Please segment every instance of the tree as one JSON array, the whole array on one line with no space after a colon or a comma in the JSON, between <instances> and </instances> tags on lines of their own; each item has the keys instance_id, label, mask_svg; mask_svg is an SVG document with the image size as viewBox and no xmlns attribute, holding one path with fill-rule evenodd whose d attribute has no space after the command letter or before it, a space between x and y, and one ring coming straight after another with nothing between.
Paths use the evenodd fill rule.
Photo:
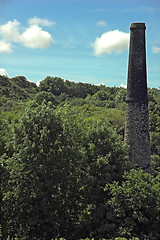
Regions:
<instances>
[{"instance_id":1,"label":"tree","mask_svg":"<svg viewBox=\"0 0 160 240\"><path fill-rule=\"evenodd\" d=\"M119 88L119 89L115 95L115 104L117 109L125 110L126 108L126 102L125 104L126 96L126 89L122 88Z\"/></svg>"},{"instance_id":2,"label":"tree","mask_svg":"<svg viewBox=\"0 0 160 240\"><path fill-rule=\"evenodd\" d=\"M40 105L43 103L44 100L47 104L47 102L51 102L53 105L57 105L57 101L54 95L50 92L40 91L42 92L37 93L34 98L34 100L33 100L35 104Z\"/></svg>"},{"instance_id":3,"label":"tree","mask_svg":"<svg viewBox=\"0 0 160 240\"><path fill-rule=\"evenodd\" d=\"M127 149L120 137L118 137L114 130L106 124L101 122L94 122L89 128L86 132L83 142L85 148L86 154L86 164L84 168L85 180L85 184L83 192L86 206L83 217L85 222L82 222L82 228L84 233L84 237L88 236L92 238L98 239L106 237L106 232L101 231L101 226L103 221L106 214L106 208L105 203L108 198L108 192L104 191L105 185L110 183L115 180L120 181L124 170L127 166L127 162L126 153Z\"/></svg>"},{"instance_id":4,"label":"tree","mask_svg":"<svg viewBox=\"0 0 160 240\"><path fill-rule=\"evenodd\" d=\"M58 77L53 77L47 76L42 82L41 80L39 87L40 91L45 91L50 92L55 95L58 96L62 93L65 93L66 92L65 83L64 85L64 80Z\"/></svg>"},{"instance_id":5,"label":"tree","mask_svg":"<svg viewBox=\"0 0 160 240\"><path fill-rule=\"evenodd\" d=\"M25 115L21 118L20 122L14 125L13 132L9 154L4 154L2 158L2 163L6 171L8 181L2 184L2 216L3 220L2 229L3 239L7 239L8 234L11 238L17 237L25 239L50 239L62 236L67 238L70 233L70 240L74 236L75 228L78 223L80 209L78 199L80 198L79 175L79 167L81 156L72 145L71 139L66 133L61 120L56 114L51 104L45 105L44 104L33 110L28 109Z\"/></svg>"},{"instance_id":6,"label":"tree","mask_svg":"<svg viewBox=\"0 0 160 240\"><path fill-rule=\"evenodd\" d=\"M142 170L138 171L132 170L124 174L124 181L120 184L119 182L115 182L111 184L106 186L106 191L110 190L111 197L108 201L108 205L110 208L110 222L114 222L115 227L113 230L115 236L119 236L129 238L133 237L137 237L141 240L146 239L155 240L160 238L160 232L159 228L160 220L160 194L159 190L160 186L160 175L156 178L152 178L151 174L145 173Z\"/></svg>"}]
</instances>

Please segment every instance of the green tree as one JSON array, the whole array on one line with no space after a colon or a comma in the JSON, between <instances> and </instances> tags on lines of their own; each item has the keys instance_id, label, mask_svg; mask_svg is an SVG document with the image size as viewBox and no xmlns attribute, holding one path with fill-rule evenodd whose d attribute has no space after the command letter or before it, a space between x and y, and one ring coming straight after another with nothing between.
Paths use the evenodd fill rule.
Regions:
<instances>
[{"instance_id":1,"label":"green tree","mask_svg":"<svg viewBox=\"0 0 160 240\"><path fill-rule=\"evenodd\" d=\"M28 239L50 239L62 236L67 238L70 233L70 240L75 233L74 233L79 220L79 214L80 208L78 200L80 197L79 167L81 156L72 145L72 141L67 133L67 129L64 129L62 122L55 112L51 105L44 105L44 104L33 110L29 109L21 119L19 123L14 125L12 138L10 145L9 153L4 154L1 160L7 175L8 181L2 184L2 216L3 220L2 229L3 239L7 239L7 236Z\"/></svg>"},{"instance_id":2,"label":"green tree","mask_svg":"<svg viewBox=\"0 0 160 240\"><path fill-rule=\"evenodd\" d=\"M124 180L121 185L119 182L114 182L113 184L107 185L106 190L107 191L109 190L111 194L111 198L108 202L110 209L110 222L114 222L115 227L113 230L115 236L119 236L129 238L133 237L137 237L141 240L145 239L156 240L160 238L160 231L159 227L160 221L160 191L159 193L160 185L160 175L156 178L152 178L151 174L145 173L142 170L138 171L132 170L128 173L126 172L124 176Z\"/></svg>"},{"instance_id":3,"label":"green tree","mask_svg":"<svg viewBox=\"0 0 160 240\"><path fill-rule=\"evenodd\" d=\"M58 77L53 77L47 76L44 80L40 82L40 83L39 87L40 91L52 92L51 93L57 96L61 95L61 93L65 93L66 92L66 88L64 82L64 80Z\"/></svg>"},{"instance_id":4,"label":"green tree","mask_svg":"<svg viewBox=\"0 0 160 240\"><path fill-rule=\"evenodd\" d=\"M117 106L114 106L118 109L125 110L126 106L125 99L126 101L126 91L127 93L126 89L122 88L119 88L119 89L115 95L115 105Z\"/></svg>"},{"instance_id":5,"label":"green tree","mask_svg":"<svg viewBox=\"0 0 160 240\"><path fill-rule=\"evenodd\" d=\"M95 122L90 126L85 135L83 141L86 153L86 165L84 169L85 178L85 185L83 190L86 208L85 209L83 217L85 222L82 221L82 227L84 235L83 237L89 236L91 238L99 239L107 236L105 232L101 230L101 226L103 221L106 214L106 208L105 203L108 198L108 193L104 189L106 184L111 182L115 180L121 181L122 175L124 170L127 166L127 162L126 153L127 149L125 145L121 139L116 133L113 129L106 124L101 122Z\"/></svg>"},{"instance_id":6,"label":"green tree","mask_svg":"<svg viewBox=\"0 0 160 240\"><path fill-rule=\"evenodd\" d=\"M76 145L82 157L81 174L80 178L81 186L81 198L79 202L81 206L80 219L80 224L77 230L77 239L89 237L92 238L99 239L102 237L106 237L104 233L101 229L101 225L103 221L106 211L105 203L108 198L108 193L104 189L106 184L110 183L114 180L118 180L121 181L124 169L128 168L128 160L126 157L127 148L122 139L118 136L113 128L105 122L94 120L90 121L90 125L86 124L84 120L84 115L83 111L77 111L70 105L64 105L63 108L59 108L59 113L67 130L67 135L71 135L69 139L72 139L72 146ZM111 236L111 232L107 232L109 237Z\"/></svg>"},{"instance_id":7,"label":"green tree","mask_svg":"<svg viewBox=\"0 0 160 240\"><path fill-rule=\"evenodd\" d=\"M40 91L42 92L38 92L35 96L33 100L35 104L40 105L43 103L44 100L47 104L47 102L51 102L53 105L57 105L57 100L55 96L50 92Z\"/></svg>"}]
</instances>

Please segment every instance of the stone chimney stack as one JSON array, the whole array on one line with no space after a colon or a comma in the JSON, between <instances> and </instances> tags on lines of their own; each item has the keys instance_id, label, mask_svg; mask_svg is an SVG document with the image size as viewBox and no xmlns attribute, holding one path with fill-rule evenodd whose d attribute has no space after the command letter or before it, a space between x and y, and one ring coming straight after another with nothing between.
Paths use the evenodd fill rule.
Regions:
<instances>
[{"instance_id":1,"label":"stone chimney stack","mask_svg":"<svg viewBox=\"0 0 160 240\"><path fill-rule=\"evenodd\" d=\"M130 161L134 163L136 170L140 168L147 172L151 172L150 155L150 148L149 125L148 108L147 85L146 60L145 32L146 26L145 28L145 23L132 23L130 29L130 42L129 57L128 74L127 85L126 108L126 113L125 136L125 141L129 146L129 157Z\"/></svg>"}]
</instances>

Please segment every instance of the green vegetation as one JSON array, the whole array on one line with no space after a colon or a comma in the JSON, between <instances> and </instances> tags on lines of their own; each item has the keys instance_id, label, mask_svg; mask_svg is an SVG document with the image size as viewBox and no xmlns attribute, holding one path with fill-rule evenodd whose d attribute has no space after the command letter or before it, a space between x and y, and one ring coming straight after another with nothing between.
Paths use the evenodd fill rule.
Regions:
<instances>
[{"instance_id":1,"label":"green vegetation","mask_svg":"<svg viewBox=\"0 0 160 240\"><path fill-rule=\"evenodd\" d=\"M75 83L59 78L47 77L41 82L39 87L29 82L23 77L8 78L0 76L0 94L1 100L0 111L0 138L1 210L0 234L2 239L25 240L78 239L108 239L123 240L127 239L138 240L156 240L160 238L160 155L159 131L160 113L159 109L160 93L159 89L149 89L149 108L151 145L152 175L145 173L141 170L135 171L128 161L128 147L124 143L125 102L126 90L122 88L99 86L89 84Z\"/></svg>"},{"instance_id":2,"label":"green vegetation","mask_svg":"<svg viewBox=\"0 0 160 240\"><path fill-rule=\"evenodd\" d=\"M10 78L4 76L0 76L0 88L1 106L8 100L10 99L13 100L28 100L28 99L33 97L38 91L37 85L26 80L26 78L22 76L18 76L10 79Z\"/></svg>"}]
</instances>

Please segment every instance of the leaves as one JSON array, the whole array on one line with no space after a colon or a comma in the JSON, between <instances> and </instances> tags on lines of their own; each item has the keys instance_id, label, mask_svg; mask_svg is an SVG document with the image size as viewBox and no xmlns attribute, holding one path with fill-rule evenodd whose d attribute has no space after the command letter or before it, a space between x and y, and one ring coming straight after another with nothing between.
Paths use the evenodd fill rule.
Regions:
<instances>
[{"instance_id":1,"label":"leaves","mask_svg":"<svg viewBox=\"0 0 160 240\"><path fill-rule=\"evenodd\" d=\"M75 83L55 77L47 77L40 85L38 94L35 86L31 86L22 76L11 80L7 79L3 84L6 89L6 93L10 93L11 81L16 85L23 88L22 93L34 95L34 100L27 103L19 102L19 105L2 98L4 104L0 127L1 175L1 198L2 202L1 221L1 234L4 239L53 239L60 238L71 239L92 238L96 239L125 237L135 239L148 239L155 240L160 238L159 226L160 220L160 197L159 192L160 186L159 163L159 143L157 138L159 131L159 119L158 104L159 92L155 89L149 90L149 109L150 119L152 163L153 172L152 176L141 171L129 170L133 167L128 163L127 155L128 147L123 143L124 111L124 104L126 90L121 88L111 88L103 86L96 86L89 84Z\"/></svg>"},{"instance_id":2,"label":"leaves","mask_svg":"<svg viewBox=\"0 0 160 240\"><path fill-rule=\"evenodd\" d=\"M113 211L113 217L115 222L117 226L117 235L125 237L138 237L143 240L145 237L149 239L157 239L159 235L159 216L158 218L159 212L159 192L158 188L159 184L157 180L153 180L150 174L139 171L131 170L128 174L127 171L124 175L124 181L120 185L117 181L109 186L111 194L111 198L108 202L111 207L111 211Z\"/></svg>"}]
</instances>

